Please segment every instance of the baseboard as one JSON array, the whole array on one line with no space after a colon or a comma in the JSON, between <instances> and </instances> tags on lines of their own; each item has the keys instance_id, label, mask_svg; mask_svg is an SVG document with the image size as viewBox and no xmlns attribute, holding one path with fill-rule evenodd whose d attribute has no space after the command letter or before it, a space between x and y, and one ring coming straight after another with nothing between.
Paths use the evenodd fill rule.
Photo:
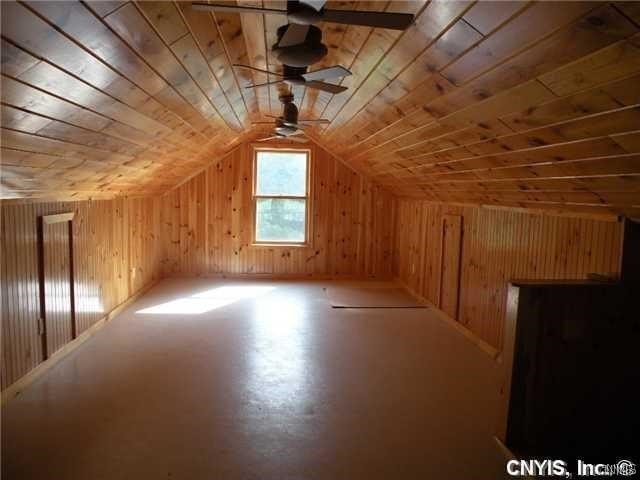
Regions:
<instances>
[{"instance_id":1,"label":"baseboard","mask_svg":"<svg viewBox=\"0 0 640 480\"><path fill-rule=\"evenodd\" d=\"M3 390L1 396L1 405L5 405L10 400L18 395L37 380L69 354L75 350L104 327L106 323L114 318L132 303L158 283L159 279L143 287L123 302L113 309L102 318L78 336L27 373Z\"/></svg>"},{"instance_id":2,"label":"baseboard","mask_svg":"<svg viewBox=\"0 0 640 480\"><path fill-rule=\"evenodd\" d=\"M498 360L500 353L500 351L481 338L445 313L425 297L417 293L399 278L395 278L396 282L404 287L413 295L425 303L432 309L438 313L440 318L448 325L456 330L468 339L483 352L490 356L494 360Z\"/></svg>"},{"instance_id":3,"label":"baseboard","mask_svg":"<svg viewBox=\"0 0 640 480\"><path fill-rule=\"evenodd\" d=\"M316 274L284 274L262 273L220 273L198 274L187 274L179 272L173 273L169 272L165 272L164 279L177 278L198 278L252 280L296 280L319 281L365 281L396 282L392 276L378 276L346 275Z\"/></svg>"}]
</instances>

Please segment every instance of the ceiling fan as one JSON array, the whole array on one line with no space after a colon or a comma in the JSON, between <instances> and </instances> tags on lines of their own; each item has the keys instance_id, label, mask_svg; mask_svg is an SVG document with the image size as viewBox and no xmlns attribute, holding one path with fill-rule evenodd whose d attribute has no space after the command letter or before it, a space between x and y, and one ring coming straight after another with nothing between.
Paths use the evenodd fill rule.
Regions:
<instances>
[{"instance_id":1,"label":"ceiling fan","mask_svg":"<svg viewBox=\"0 0 640 480\"><path fill-rule=\"evenodd\" d=\"M298 110L296 106L293 102L293 94L288 94L279 97L283 104L283 112L282 116L277 117L270 115L266 115L274 119L274 122L253 122L254 125L263 125L265 124L274 125L274 135L256 141L266 141L274 139L285 139L300 143L307 143L307 139L299 137L305 134L304 129L314 124L327 124L330 120L322 119L308 119L306 120L298 119Z\"/></svg>"},{"instance_id":2,"label":"ceiling fan","mask_svg":"<svg viewBox=\"0 0 640 480\"><path fill-rule=\"evenodd\" d=\"M327 48L321 41L322 31L313 24L320 22L325 22L345 24L400 30L404 30L414 23L414 18L413 14L389 12L345 10L335 10L323 8L327 0L288 0L286 10L221 4L201 2L192 2L192 8L197 10L242 13L253 13L285 16L290 24L281 26L278 30L278 41L273 47L273 51L281 62L285 64L299 67L311 65L327 55Z\"/></svg>"},{"instance_id":3,"label":"ceiling fan","mask_svg":"<svg viewBox=\"0 0 640 480\"><path fill-rule=\"evenodd\" d=\"M283 65L283 73L272 72L247 65L235 64L233 66L239 68L245 68L276 76L281 78L277 80L264 83L246 86L245 88L254 88L283 82L292 85L299 85L324 91L334 94L340 93L348 89L346 87L324 82L323 80L334 78L341 78L352 74L349 70L341 66L335 66L321 69L306 73L306 67L293 67L289 65Z\"/></svg>"}]
</instances>

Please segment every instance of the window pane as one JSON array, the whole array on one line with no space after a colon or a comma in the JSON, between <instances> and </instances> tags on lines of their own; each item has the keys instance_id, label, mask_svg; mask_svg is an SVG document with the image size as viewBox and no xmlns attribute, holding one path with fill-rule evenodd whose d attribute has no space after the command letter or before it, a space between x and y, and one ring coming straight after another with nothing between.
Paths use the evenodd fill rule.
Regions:
<instances>
[{"instance_id":1,"label":"window pane","mask_svg":"<svg viewBox=\"0 0 640 480\"><path fill-rule=\"evenodd\" d=\"M256 173L257 173L256 190L256 195L275 196L306 196L307 162L307 154L303 152L258 151Z\"/></svg>"},{"instance_id":2,"label":"window pane","mask_svg":"<svg viewBox=\"0 0 640 480\"><path fill-rule=\"evenodd\" d=\"M306 200L302 199L282 199L271 198L267 199L257 199L256 210L256 240L260 242L286 242L301 243L305 241L305 220Z\"/></svg>"}]
</instances>

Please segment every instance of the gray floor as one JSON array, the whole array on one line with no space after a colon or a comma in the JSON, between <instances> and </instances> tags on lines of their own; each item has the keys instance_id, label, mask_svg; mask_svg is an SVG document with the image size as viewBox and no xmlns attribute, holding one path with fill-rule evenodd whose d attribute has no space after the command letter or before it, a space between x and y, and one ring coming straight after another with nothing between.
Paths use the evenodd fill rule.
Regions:
<instances>
[{"instance_id":1,"label":"gray floor","mask_svg":"<svg viewBox=\"0 0 640 480\"><path fill-rule=\"evenodd\" d=\"M322 290L323 282L226 282L209 279L171 279L156 287L2 409L2 479L292 479L500 479L505 465L492 440L497 400L497 370L491 358L426 309L331 309ZM186 315L167 314L175 308L209 312ZM164 313L135 313L150 306Z\"/></svg>"}]
</instances>

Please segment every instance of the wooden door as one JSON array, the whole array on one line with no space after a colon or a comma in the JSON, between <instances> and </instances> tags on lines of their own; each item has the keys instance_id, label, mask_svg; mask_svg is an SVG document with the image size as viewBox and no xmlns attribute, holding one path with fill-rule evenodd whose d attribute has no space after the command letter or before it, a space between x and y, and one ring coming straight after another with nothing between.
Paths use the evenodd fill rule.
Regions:
<instances>
[{"instance_id":1,"label":"wooden door","mask_svg":"<svg viewBox=\"0 0 640 480\"><path fill-rule=\"evenodd\" d=\"M457 320L458 314L460 275L461 254L462 242L462 216L444 215L443 220L441 271L440 303L439 308L452 318Z\"/></svg>"},{"instance_id":2,"label":"wooden door","mask_svg":"<svg viewBox=\"0 0 640 480\"><path fill-rule=\"evenodd\" d=\"M76 336L74 298L72 220L73 214L42 216L39 222L39 232L40 292L41 329L43 358L47 358L60 349Z\"/></svg>"}]
</instances>

